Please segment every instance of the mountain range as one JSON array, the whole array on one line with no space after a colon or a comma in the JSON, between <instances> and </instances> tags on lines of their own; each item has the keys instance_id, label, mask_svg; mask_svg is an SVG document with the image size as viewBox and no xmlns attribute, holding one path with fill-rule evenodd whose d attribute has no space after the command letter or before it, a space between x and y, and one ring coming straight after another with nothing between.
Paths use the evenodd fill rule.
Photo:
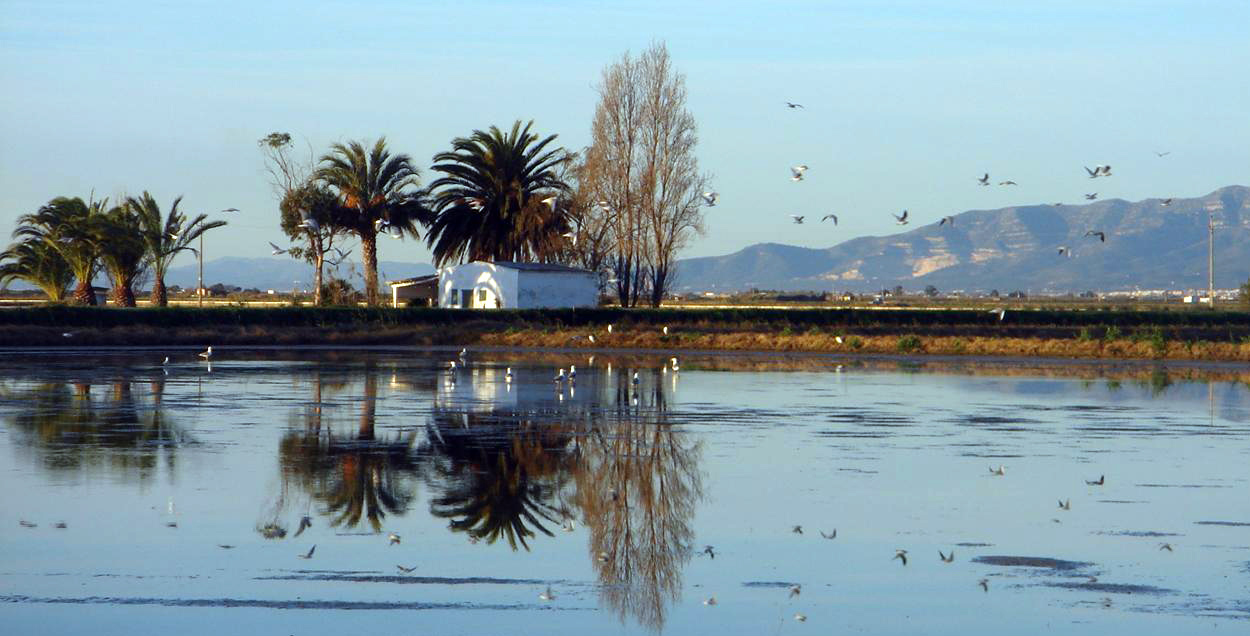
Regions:
<instances>
[{"instance_id":1,"label":"mountain range","mask_svg":"<svg viewBox=\"0 0 1250 636\"><path fill-rule=\"evenodd\" d=\"M679 260L676 290L729 292L756 289L799 291L875 291L899 285L913 291L932 285L942 291L1008 290L1060 291L1205 288L1207 284L1208 208L1215 210L1216 288L1235 288L1250 278L1250 188L1230 185L1198 198L1131 201L1110 198L1082 205L1044 204L962 212L941 225L936 221L899 234L856 238L822 250L771 243L754 244L730 255ZM1104 232L1105 242L1086 232Z\"/></svg>"}]
</instances>

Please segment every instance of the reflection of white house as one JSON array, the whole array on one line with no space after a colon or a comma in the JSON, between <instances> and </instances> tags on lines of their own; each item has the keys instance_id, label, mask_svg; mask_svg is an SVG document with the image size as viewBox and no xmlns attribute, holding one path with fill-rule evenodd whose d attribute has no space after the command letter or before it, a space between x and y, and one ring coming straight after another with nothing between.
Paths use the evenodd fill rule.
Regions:
<instances>
[{"instance_id":1,"label":"reflection of white house","mask_svg":"<svg viewBox=\"0 0 1250 636\"><path fill-rule=\"evenodd\" d=\"M438 269L439 285L438 306L457 308L495 308L518 309L576 307L595 307L598 299L598 278L592 271L551 264L475 261L470 263Z\"/></svg>"}]
</instances>

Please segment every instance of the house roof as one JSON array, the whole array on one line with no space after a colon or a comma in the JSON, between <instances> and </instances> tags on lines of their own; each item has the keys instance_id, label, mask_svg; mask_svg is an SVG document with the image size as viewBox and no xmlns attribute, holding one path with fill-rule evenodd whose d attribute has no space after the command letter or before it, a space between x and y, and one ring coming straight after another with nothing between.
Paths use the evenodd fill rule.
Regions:
<instances>
[{"instance_id":1,"label":"house roof","mask_svg":"<svg viewBox=\"0 0 1250 636\"><path fill-rule=\"evenodd\" d=\"M387 281L387 285L395 287L407 286L433 282L437 280L438 278L437 274L433 274L392 281Z\"/></svg>"},{"instance_id":2,"label":"house roof","mask_svg":"<svg viewBox=\"0 0 1250 636\"><path fill-rule=\"evenodd\" d=\"M564 272L589 272L589 270L556 264L542 263L522 263L518 262L496 261L498 262L487 262L496 266L522 271Z\"/></svg>"}]
</instances>

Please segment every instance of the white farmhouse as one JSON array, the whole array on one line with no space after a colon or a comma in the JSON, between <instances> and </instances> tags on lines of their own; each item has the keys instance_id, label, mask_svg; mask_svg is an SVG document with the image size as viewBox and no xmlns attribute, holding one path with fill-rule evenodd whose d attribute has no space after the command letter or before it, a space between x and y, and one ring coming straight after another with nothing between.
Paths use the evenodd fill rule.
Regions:
<instances>
[{"instance_id":1,"label":"white farmhouse","mask_svg":"<svg viewBox=\"0 0 1250 636\"><path fill-rule=\"evenodd\" d=\"M438 269L438 306L449 308L493 309L497 308L514 309L596 307L598 298L598 279L596 273L586 270L553 264L475 261L469 263Z\"/></svg>"}]
</instances>

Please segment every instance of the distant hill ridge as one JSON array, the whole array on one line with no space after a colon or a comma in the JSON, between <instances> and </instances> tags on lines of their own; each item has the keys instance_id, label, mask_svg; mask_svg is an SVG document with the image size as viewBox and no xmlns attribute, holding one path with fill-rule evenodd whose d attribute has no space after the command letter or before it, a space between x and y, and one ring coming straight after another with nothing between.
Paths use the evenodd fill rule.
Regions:
<instances>
[{"instance_id":1,"label":"distant hill ridge","mask_svg":"<svg viewBox=\"0 0 1250 636\"><path fill-rule=\"evenodd\" d=\"M838 291L874 291L899 285L915 291L931 284L941 290L976 290L1081 291L1089 289L1174 289L1207 287L1207 205L1218 203L1216 241L1216 288L1237 287L1250 277L1250 188L1230 185L1198 198L1176 199L1166 206L1157 198L1133 202L1113 198L1082 205L1033 205L969 211L954 215L954 224L940 226L935 222L892 236L854 238L824 250L761 242L729 255L680 260L677 265L677 288L682 291L740 291L752 289ZM1083 235L1092 229L1106 233L1106 243ZM1058 247L1070 248L1071 256L1058 254Z\"/></svg>"}]
</instances>

